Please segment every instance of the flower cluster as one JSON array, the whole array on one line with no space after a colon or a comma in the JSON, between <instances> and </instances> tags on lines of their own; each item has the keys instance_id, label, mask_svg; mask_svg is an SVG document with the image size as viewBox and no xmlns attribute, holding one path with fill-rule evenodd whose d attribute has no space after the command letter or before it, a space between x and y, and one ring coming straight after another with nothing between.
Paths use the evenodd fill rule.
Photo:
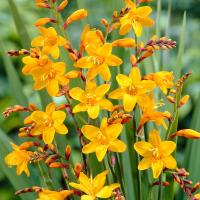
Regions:
<instances>
[{"instance_id":1,"label":"flower cluster","mask_svg":"<svg viewBox=\"0 0 200 200\"><path fill-rule=\"evenodd\" d=\"M110 24L105 18L100 21L105 27L105 31L93 28L88 23L84 28L81 35L79 49L74 49L73 45L67 36L66 31L71 24L88 16L88 11L84 9L77 10L68 17L63 24L60 20L60 14L68 5L68 1L64 0L58 5L57 0L36 0L36 6L48 9L55 14L54 18L42 18L36 21L35 25L39 31L40 35L33 39L29 50L9 51L9 55L14 56L23 55L22 61L24 65L22 74L32 76L34 83L34 90L46 90L51 97L65 96L66 101L63 105L56 105L53 101L47 105L45 111L32 104L27 107L17 106L8 108L4 113L5 118L14 112L23 111L28 112L29 116L24 119L24 126L19 129L19 137L28 138L33 141L24 143L18 146L12 143L13 151L4 158L8 166L17 165L17 176L24 172L29 176L28 164L39 162L43 162L50 168L61 168L63 177L66 182L66 190L53 190L39 187L27 188L17 192L19 194L26 192L38 192L38 200L62 200L72 195L81 196L81 200L94 200L98 198L108 198L113 197L117 200L126 199L126 191L124 187L123 173L121 168L125 168L119 158L128 148L129 153L138 153L136 170L145 170L152 167L152 179L157 179L169 170L175 181L179 180L179 174L177 175L177 163L173 153L176 149L176 141L172 139L178 136L194 139L200 138L200 133L189 129L175 131L171 129L175 122L177 110L188 101L189 95L180 98L184 81L188 78L189 74L184 75L176 82L172 71L164 71L145 73L139 63L151 56L156 51L170 49L176 47L176 42L166 37L158 38L154 36L147 42L139 41L143 28L153 26L155 21L149 17L152 11L151 6L143 6L151 0L140 0L135 3L130 0L125 0L125 6L120 12L114 11ZM79 139L82 161L74 165L71 161L71 145L66 145L65 157L59 153L55 139L55 133L66 135L69 131L64 121L71 118ZM96 154L97 162L104 163L104 171L94 175L89 154ZM135 38L120 38L109 42L108 37L115 29L119 29L119 35L125 35L131 31L135 33ZM115 53L117 48L129 48L135 53L130 56L130 64L123 60L122 56ZM167 101L173 105L175 110L171 113L162 108L166 105L158 98L158 93ZM80 183L70 179L68 169L73 172L74 176ZM73 63L69 72L66 62L69 58ZM127 134L131 137L130 141L124 141L125 127ZM111 170L112 179L106 178L109 172L107 166ZM116 72L121 71L115 77L111 71L111 67ZM151 183L151 185L168 186L160 182L157 184ZM85 124L80 123L78 119L81 115ZM154 129L147 126L153 122ZM59 31L52 27L52 23L57 27ZM70 84L74 78L76 85ZM118 85L114 84L115 78ZM106 182L110 184L105 186Z\"/></svg>"}]
</instances>

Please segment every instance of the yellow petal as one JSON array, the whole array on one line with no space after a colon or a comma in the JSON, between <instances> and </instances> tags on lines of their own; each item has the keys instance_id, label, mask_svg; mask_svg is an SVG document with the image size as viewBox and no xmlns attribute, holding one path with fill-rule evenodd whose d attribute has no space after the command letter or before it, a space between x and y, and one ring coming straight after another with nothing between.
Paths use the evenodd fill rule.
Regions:
<instances>
[{"instance_id":1,"label":"yellow petal","mask_svg":"<svg viewBox=\"0 0 200 200\"><path fill-rule=\"evenodd\" d=\"M95 138L100 134L101 134L100 129L94 126L90 125L84 125L81 130L81 131L85 137L91 141Z\"/></svg>"},{"instance_id":2,"label":"yellow petal","mask_svg":"<svg viewBox=\"0 0 200 200\"><path fill-rule=\"evenodd\" d=\"M108 186L103 187L96 195L98 198L107 198L111 197L112 193L112 191L110 187Z\"/></svg>"},{"instance_id":3,"label":"yellow petal","mask_svg":"<svg viewBox=\"0 0 200 200\"><path fill-rule=\"evenodd\" d=\"M133 26L129 23L125 23L127 24L122 24L120 28L119 33L121 35L125 35L126 33L130 32L130 31L132 27Z\"/></svg>"},{"instance_id":4,"label":"yellow petal","mask_svg":"<svg viewBox=\"0 0 200 200\"><path fill-rule=\"evenodd\" d=\"M149 135L149 142L152 146L157 147L159 147L161 144L161 140L159 132L157 130L153 129L153 131L152 129Z\"/></svg>"},{"instance_id":5,"label":"yellow petal","mask_svg":"<svg viewBox=\"0 0 200 200\"><path fill-rule=\"evenodd\" d=\"M105 156L106 152L107 152L108 146L106 145L99 145L101 146L97 146L96 149L96 155L99 162L101 162Z\"/></svg>"},{"instance_id":6,"label":"yellow petal","mask_svg":"<svg viewBox=\"0 0 200 200\"><path fill-rule=\"evenodd\" d=\"M137 102L137 98L134 96L132 96L128 94L124 94L123 98L123 102L124 110L128 112L131 112L134 108Z\"/></svg>"},{"instance_id":7,"label":"yellow petal","mask_svg":"<svg viewBox=\"0 0 200 200\"><path fill-rule=\"evenodd\" d=\"M52 118L54 121L54 126L55 126L59 125L63 123L66 117L66 116L65 112L61 111L55 111L54 113L53 111Z\"/></svg>"},{"instance_id":8,"label":"yellow petal","mask_svg":"<svg viewBox=\"0 0 200 200\"><path fill-rule=\"evenodd\" d=\"M82 172L80 172L79 179L80 183L86 187L84 188L90 189L92 185L91 184L90 179Z\"/></svg>"},{"instance_id":9,"label":"yellow petal","mask_svg":"<svg viewBox=\"0 0 200 200\"><path fill-rule=\"evenodd\" d=\"M42 137L43 135L43 139L45 143L46 144L51 144L53 141L55 133L55 129L51 127L47 127L43 130Z\"/></svg>"},{"instance_id":10,"label":"yellow petal","mask_svg":"<svg viewBox=\"0 0 200 200\"><path fill-rule=\"evenodd\" d=\"M95 200L95 197L94 196L86 195L82 195L81 198L81 200Z\"/></svg>"},{"instance_id":11,"label":"yellow petal","mask_svg":"<svg viewBox=\"0 0 200 200\"><path fill-rule=\"evenodd\" d=\"M152 145L148 142L140 141L142 142L137 142L134 144L134 148L139 155L145 156L147 153L148 152L152 149Z\"/></svg>"},{"instance_id":12,"label":"yellow petal","mask_svg":"<svg viewBox=\"0 0 200 200\"><path fill-rule=\"evenodd\" d=\"M108 43L105 43L104 45L97 50L97 54L101 56L106 56L106 57L110 55L112 51L112 44Z\"/></svg>"},{"instance_id":13,"label":"yellow petal","mask_svg":"<svg viewBox=\"0 0 200 200\"><path fill-rule=\"evenodd\" d=\"M135 21L135 23L134 21L132 25L134 30L134 31L137 37L140 37L142 33L142 26L139 22Z\"/></svg>"},{"instance_id":14,"label":"yellow petal","mask_svg":"<svg viewBox=\"0 0 200 200\"><path fill-rule=\"evenodd\" d=\"M55 103L51 102L53 103L49 103L46 108L46 113L50 115L55 111Z\"/></svg>"},{"instance_id":15,"label":"yellow petal","mask_svg":"<svg viewBox=\"0 0 200 200\"><path fill-rule=\"evenodd\" d=\"M169 137L175 138L173 137L180 136L187 138L196 139L200 139L200 133L191 129L182 129L184 130L180 130L170 135L172 136Z\"/></svg>"},{"instance_id":16,"label":"yellow petal","mask_svg":"<svg viewBox=\"0 0 200 200\"><path fill-rule=\"evenodd\" d=\"M105 171L97 175L93 180L93 184L94 190L98 192L105 184L106 179L106 175L107 175L109 171L107 170L105 170Z\"/></svg>"},{"instance_id":17,"label":"yellow petal","mask_svg":"<svg viewBox=\"0 0 200 200\"><path fill-rule=\"evenodd\" d=\"M56 79L51 79L46 87L47 89L48 94L51 96L56 96L57 95L59 91L59 87L58 80Z\"/></svg>"},{"instance_id":18,"label":"yellow petal","mask_svg":"<svg viewBox=\"0 0 200 200\"><path fill-rule=\"evenodd\" d=\"M165 167L169 169L175 169L177 166L176 159L175 161L174 157L170 156L165 156L167 157L163 157L162 160L164 164Z\"/></svg>"},{"instance_id":19,"label":"yellow petal","mask_svg":"<svg viewBox=\"0 0 200 200\"><path fill-rule=\"evenodd\" d=\"M163 162L161 160L157 160L152 163L153 176L154 178L158 178L160 175L163 169Z\"/></svg>"},{"instance_id":20,"label":"yellow petal","mask_svg":"<svg viewBox=\"0 0 200 200\"><path fill-rule=\"evenodd\" d=\"M37 46L35 47L39 46L43 46L44 44L44 37L43 36L39 36L35 38L34 38L31 43L31 46Z\"/></svg>"},{"instance_id":21,"label":"yellow petal","mask_svg":"<svg viewBox=\"0 0 200 200\"><path fill-rule=\"evenodd\" d=\"M151 14L152 10L152 8L148 6L141 6L143 7L138 7L136 11L134 12L137 14L141 16L149 16L147 15Z\"/></svg>"},{"instance_id":22,"label":"yellow petal","mask_svg":"<svg viewBox=\"0 0 200 200\"><path fill-rule=\"evenodd\" d=\"M52 64L52 68L56 71L57 74L62 75L65 73L66 67L64 62L57 62Z\"/></svg>"},{"instance_id":23,"label":"yellow petal","mask_svg":"<svg viewBox=\"0 0 200 200\"><path fill-rule=\"evenodd\" d=\"M103 80L105 81L109 81L111 77L110 69L109 68L107 64L105 63L103 63L99 68L99 73Z\"/></svg>"},{"instance_id":24,"label":"yellow petal","mask_svg":"<svg viewBox=\"0 0 200 200\"><path fill-rule=\"evenodd\" d=\"M114 152L124 152L126 150L126 146L122 141L118 140L113 140L115 141L110 142L108 150Z\"/></svg>"},{"instance_id":25,"label":"yellow petal","mask_svg":"<svg viewBox=\"0 0 200 200\"><path fill-rule=\"evenodd\" d=\"M100 97L104 96L109 90L110 89L110 85L108 84L103 84L99 86L95 89L95 94Z\"/></svg>"},{"instance_id":26,"label":"yellow petal","mask_svg":"<svg viewBox=\"0 0 200 200\"><path fill-rule=\"evenodd\" d=\"M98 74L98 70L95 66L93 67L92 67L88 70L86 75L86 79L90 81L90 80L94 79L97 75Z\"/></svg>"},{"instance_id":27,"label":"yellow petal","mask_svg":"<svg viewBox=\"0 0 200 200\"><path fill-rule=\"evenodd\" d=\"M84 185L75 183L74 182L70 182L69 185L74 188L84 192L85 193L89 193L88 189L87 188L86 189ZM86 196L86 195L85 194L85 196Z\"/></svg>"},{"instance_id":28,"label":"yellow petal","mask_svg":"<svg viewBox=\"0 0 200 200\"><path fill-rule=\"evenodd\" d=\"M90 118L95 119L98 117L99 113L100 110L99 105L90 105L92 106L88 106L88 110L87 111Z\"/></svg>"},{"instance_id":29,"label":"yellow petal","mask_svg":"<svg viewBox=\"0 0 200 200\"><path fill-rule=\"evenodd\" d=\"M111 54L110 56L106 57L106 58L105 62L110 66L118 66L122 64L123 62L120 58L116 56Z\"/></svg>"},{"instance_id":30,"label":"yellow petal","mask_svg":"<svg viewBox=\"0 0 200 200\"><path fill-rule=\"evenodd\" d=\"M140 20L139 20L142 25L142 26L147 27L153 26L154 25L154 21L150 18L146 17L147 18L140 18Z\"/></svg>"},{"instance_id":31,"label":"yellow petal","mask_svg":"<svg viewBox=\"0 0 200 200\"><path fill-rule=\"evenodd\" d=\"M106 99L103 99L99 101L99 104L100 108L105 110L112 111L113 109L113 105L110 101Z\"/></svg>"},{"instance_id":32,"label":"yellow petal","mask_svg":"<svg viewBox=\"0 0 200 200\"><path fill-rule=\"evenodd\" d=\"M174 151L176 147L176 143L172 141L164 141L162 142L161 143L161 149L164 156L168 156Z\"/></svg>"},{"instance_id":33,"label":"yellow petal","mask_svg":"<svg viewBox=\"0 0 200 200\"><path fill-rule=\"evenodd\" d=\"M135 3L131 0L125 0L126 7L130 8L134 10L136 9L136 7Z\"/></svg>"},{"instance_id":34,"label":"yellow petal","mask_svg":"<svg viewBox=\"0 0 200 200\"><path fill-rule=\"evenodd\" d=\"M54 59L58 59L60 54L60 51L58 46L56 45L50 48L50 52L49 52Z\"/></svg>"},{"instance_id":35,"label":"yellow petal","mask_svg":"<svg viewBox=\"0 0 200 200\"><path fill-rule=\"evenodd\" d=\"M122 124L113 124L109 126L108 127L106 130L106 135L110 138L116 139L119 135L121 132L123 128Z\"/></svg>"},{"instance_id":36,"label":"yellow petal","mask_svg":"<svg viewBox=\"0 0 200 200\"><path fill-rule=\"evenodd\" d=\"M82 152L85 154L87 154L95 152L97 147L99 144L98 142L90 142L90 143L86 145L82 148Z\"/></svg>"},{"instance_id":37,"label":"yellow petal","mask_svg":"<svg viewBox=\"0 0 200 200\"><path fill-rule=\"evenodd\" d=\"M90 68L94 65L91 59L91 57L87 56L85 57L83 57L79 59L75 64L74 62L74 66L80 68Z\"/></svg>"},{"instance_id":38,"label":"yellow petal","mask_svg":"<svg viewBox=\"0 0 200 200\"><path fill-rule=\"evenodd\" d=\"M138 67L133 67L131 70L130 74L129 75L130 79L131 78L134 85L138 83L141 79L140 70L139 71Z\"/></svg>"},{"instance_id":39,"label":"yellow petal","mask_svg":"<svg viewBox=\"0 0 200 200\"><path fill-rule=\"evenodd\" d=\"M122 99L123 97L123 90L121 88L117 88L119 89L116 89L109 94L109 98L114 99Z\"/></svg>"},{"instance_id":40,"label":"yellow petal","mask_svg":"<svg viewBox=\"0 0 200 200\"><path fill-rule=\"evenodd\" d=\"M60 125L55 127L56 132L60 134L67 134L68 132L68 128L63 124Z\"/></svg>"},{"instance_id":41,"label":"yellow petal","mask_svg":"<svg viewBox=\"0 0 200 200\"><path fill-rule=\"evenodd\" d=\"M73 113L75 113L87 111L87 109L88 109L86 104L84 103L80 103L76 105L73 109Z\"/></svg>"},{"instance_id":42,"label":"yellow petal","mask_svg":"<svg viewBox=\"0 0 200 200\"><path fill-rule=\"evenodd\" d=\"M151 157L147 157L145 158L144 158L140 161L138 166L138 170L145 170L151 167L152 159Z\"/></svg>"},{"instance_id":43,"label":"yellow petal","mask_svg":"<svg viewBox=\"0 0 200 200\"><path fill-rule=\"evenodd\" d=\"M70 96L74 99L80 101L83 93L84 93L84 90L78 87L74 87L76 88L73 88L70 90L69 91Z\"/></svg>"},{"instance_id":44,"label":"yellow petal","mask_svg":"<svg viewBox=\"0 0 200 200\"><path fill-rule=\"evenodd\" d=\"M121 87L128 87L132 84L132 80L127 76L122 74L120 74L116 76L116 79L118 83Z\"/></svg>"}]
</instances>

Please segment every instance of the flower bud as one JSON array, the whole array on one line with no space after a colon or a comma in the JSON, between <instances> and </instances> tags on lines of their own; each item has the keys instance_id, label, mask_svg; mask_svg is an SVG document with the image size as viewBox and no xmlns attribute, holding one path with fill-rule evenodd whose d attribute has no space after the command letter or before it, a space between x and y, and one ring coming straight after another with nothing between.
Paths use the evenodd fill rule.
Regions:
<instances>
[{"instance_id":1,"label":"flower bud","mask_svg":"<svg viewBox=\"0 0 200 200\"><path fill-rule=\"evenodd\" d=\"M71 149L70 145L67 145L65 150L65 154L66 160L69 160L71 153Z\"/></svg>"},{"instance_id":2,"label":"flower bud","mask_svg":"<svg viewBox=\"0 0 200 200\"><path fill-rule=\"evenodd\" d=\"M58 162L52 162L54 163L50 163L49 167L52 168L68 168L68 165L64 163Z\"/></svg>"},{"instance_id":3,"label":"flower bud","mask_svg":"<svg viewBox=\"0 0 200 200\"><path fill-rule=\"evenodd\" d=\"M184 95L186 96L182 97L178 106L179 108L186 104L188 101L190 97L189 95Z\"/></svg>"},{"instance_id":4,"label":"flower bud","mask_svg":"<svg viewBox=\"0 0 200 200\"><path fill-rule=\"evenodd\" d=\"M83 9L80 9L76 11L69 16L65 22L63 26L64 26L64 29L66 29L69 24L75 21L80 20L87 16L88 14L87 10Z\"/></svg>"},{"instance_id":5,"label":"flower bud","mask_svg":"<svg viewBox=\"0 0 200 200\"><path fill-rule=\"evenodd\" d=\"M83 170L82 165L81 163L76 163L74 168L75 174L78 179L79 176L81 171Z\"/></svg>"},{"instance_id":6,"label":"flower bud","mask_svg":"<svg viewBox=\"0 0 200 200\"><path fill-rule=\"evenodd\" d=\"M112 46L126 47L131 48L136 46L135 40L131 38L124 38L126 39L122 39L114 40L116 41L112 42Z\"/></svg>"},{"instance_id":7,"label":"flower bud","mask_svg":"<svg viewBox=\"0 0 200 200\"><path fill-rule=\"evenodd\" d=\"M57 8L57 12L59 12L63 10L68 4L68 0L63 0L59 6Z\"/></svg>"},{"instance_id":8,"label":"flower bud","mask_svg":"<svg viewBox=\"0 0 200 200\"><path fill-rule=\"evenodd\" d=\"M103 18L102 17L101 22L105 27L108 27L109 25L108 21L105 19Z\"/></svg>"},{"instance_id":9,"label":"flower bud","mask_svg":"<svg viewBox=\"0 0 200 200\"><path fill-rule=\"evenodd\" d=\"M176 102L175 98L171 96L167 96L167 100L172 103L175 103Z\"/></svg>"},{"instance_id":10,"label":"flower bud","mask_svg":"<svg viewBox=\"0 0 200 200\"><path fill-rule=\"evenodd\" d=\"M56 23L56 20L52 18L42 18L38 19L35 23L35 26L42 26L50 22L55 23Z\"/></svg>"}]
</instances>

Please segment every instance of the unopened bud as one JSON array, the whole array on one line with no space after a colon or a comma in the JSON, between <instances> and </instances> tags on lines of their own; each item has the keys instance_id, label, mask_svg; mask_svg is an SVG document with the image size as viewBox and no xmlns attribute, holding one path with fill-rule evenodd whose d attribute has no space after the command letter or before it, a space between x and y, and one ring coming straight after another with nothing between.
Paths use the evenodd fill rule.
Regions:
<instances>
[{"instance_id":1,"label":"unopened bud","mask_svg":"<svg viewBox=\"0 0 200 200\"><path fill-rule=\"evenodd\" d=\"M63 0L59 6L57 8L57 12L59 12L63 10L68 4L68 0Z\"/></svg>"},{"instance_id":2,"label":"unopened bud","mask_svg":"<svg viewBox=\"0 0 200 200\"><path fill-rule=\"evenodd\" d=\"M77 178L79 177L80 173L83 169L82 164L80 163L76 163L74 168L75 174Z\"/></svg>"},{"instance_id":3,"label":"unopened bud","mask_svg":"<svg viewBox=\"0 0 200 200\"><path fill-rule=\"evenodd\" d=\"M35 26L42 26L50 22L55 23L56 23L56 20L52 18L42 18L38 19L35 23Z\"/></svg>"},{"instance_id":4,"label":"unopened bud","mask_svg":"<svg viewBox=\"0 0 200 200\"><path fill-rule=\"evenodd\" d=\"M65 154L66 160L69 160L71 153L71 149L70 145L67 145L66 147Z\"/></svg>"},{"instance_id":5,"label":"unopened bud","mask_svg":"<svg viewBox=\"0 0 200 200\"><path fill-rule=\"evenodd\" d=\"M52 168L68 168L68 165L64 163L58 162L52 162L54 163L50 163L49 167Z\"/></svg>"},{"instance_id":6,"label":"unopened bud","mask_svg":"<svg viewBox=\"0 0 200 200\"><path fill-rule=\"evenodd\" d=\"M178 106L179 108L186 104L188 101L190 97L189 95L184 95L186 96L182 97Z\"/></svg>"},{"instance_id":7,"label":"unopened bud","mask_svg":"<svg viewBox=\"0 0 200 200\"><path fill-rule=\"evenodd\" d=\"M167 96L167 100L172 103L175 103L176 102L175 98L171 96Z\"/></svg>"},{"instance_id":8,"label":"unopened bud","mask_svg":"<svg viewBox=\"0 0 200 200\"><path fill-rule=\"evenodd\" d=\"M78 10L73 13L68 17L63 26L64 26L64 29L66 29L68 25L75 21L80 20L87 16L88 14L87 10L83 9L79 9L81 10Z\"/></svg>"},{"instance_id":9,"label":"unopened bud","mask_svg":"<svg viewBox=\"0 0 200 200\"><path fill-rule=\"evenodd\" d=\"M124 38L126 39L122 39L114 40L116 41L112 42L112 46L126 47L131 48L136 46L135 40L131 38Z\"/></svg>"},{"instance_id":10,"label":"unopened bud","mask_svg":"<svg viewBox=\"0 0 200 200\"><path fill-rule=\"evenodd\" d=\"M101 22L105 27L108 27L109 25L108 21L104 18L103 19L102 17Z\"/></svg>"}]
</instances>

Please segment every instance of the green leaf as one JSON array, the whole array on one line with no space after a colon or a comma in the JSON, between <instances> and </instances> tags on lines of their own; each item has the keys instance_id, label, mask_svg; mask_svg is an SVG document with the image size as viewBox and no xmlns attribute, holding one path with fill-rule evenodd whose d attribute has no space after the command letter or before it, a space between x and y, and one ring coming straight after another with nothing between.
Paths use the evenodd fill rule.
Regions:
<instances>
[{"instance_id":1,"label":"green leaf","mask_svg":"<svg viewBox=\"0 0 200 200\"><path fill-rule=\"evenodd\" d=\"M16 190L22 189L27 187L31 187L34 184L32 180L31 182L31 179L27 177L23 174L24 175L18 176L16 174L16 167L10 168L6 165L4 161L4 157L11 151L10 142L12 142L10 138L0 129L0 142L1 140L0 150L1 154L0 159L0 168L9 180L13 186ZM24 194L20 195L21 199L26 200L30 200L34 199L34 195L29 193L30 194L26 193L28 194Z\"/></svg>"}]
</instances>

